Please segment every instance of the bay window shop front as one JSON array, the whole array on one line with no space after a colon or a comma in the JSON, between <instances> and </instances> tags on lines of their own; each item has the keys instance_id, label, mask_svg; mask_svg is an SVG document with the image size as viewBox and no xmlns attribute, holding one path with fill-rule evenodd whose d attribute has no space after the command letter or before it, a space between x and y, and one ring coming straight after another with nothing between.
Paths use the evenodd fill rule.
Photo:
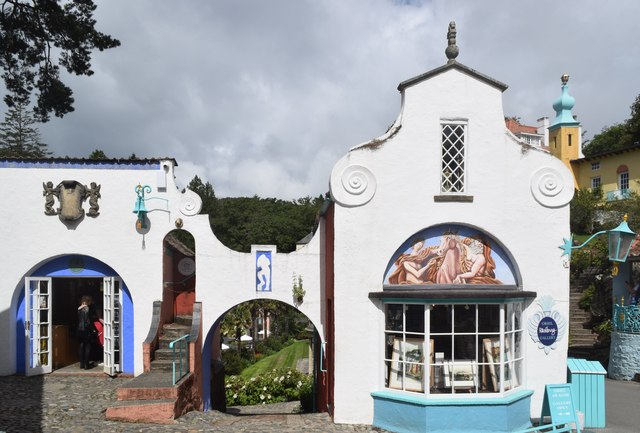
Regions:
<instances>
[{"instance_id":1,"label":"bay window shop front","mask_svg":"<svg viewBox=\"0 0 640 433\"><path fill-rule=\"evenodd\" d=\"M465 301L461 302L425 302L414 301L410 302L389 302L384 304L385 316L385 329L384 340L385 388L429 395L500 393L518 388L522 382L523 353L522 302L500 302L490 303Z\"/></svg>"},{"instance_id":2,"label":"bay window shop front","mask_svg":"<svg viewBox=\"0 0 640 433\"><path fill-rule=\"evenodd\" d=\"M380 388L371 393L374 401L374 425L393 431L484 432L509 432L528 426L532 391L524 388L525 350L524 311L536 296L535 292L523 291L519 271L512 258L495 238L475 228L462 225L447 224L431 227L413 235L400 246L390 260L385 273L382 290L368 294L384 314L384 328L381 333L382 350Z\"/></svg>"}]
</instances>

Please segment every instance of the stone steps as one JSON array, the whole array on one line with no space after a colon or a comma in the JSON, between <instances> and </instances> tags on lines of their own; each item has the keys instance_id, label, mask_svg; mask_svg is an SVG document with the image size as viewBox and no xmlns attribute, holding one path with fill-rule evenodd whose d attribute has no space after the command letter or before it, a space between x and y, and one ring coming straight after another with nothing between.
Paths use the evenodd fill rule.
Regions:
<instances>
[{"instance_id":1,"label":"stone steps","mask_svg":"<svg viewBox=\"0 0 640 433\"><path fill-rule=\"evenodd\" d=\"M192 316L175 316L174 322L163 326L158 348L154 353L154 359L150 367L151 371L135 377L117 390L117 402L106 410L105 415L107 419L121 421L164 424L168 424L183 413L184 408L180 406L180 388L191 386L187 382L193 382L193 374L189 374L174 386L172 373L173 363L173 350L168 348L171 342L190 333Z\"/></svg>"}]
</instances>

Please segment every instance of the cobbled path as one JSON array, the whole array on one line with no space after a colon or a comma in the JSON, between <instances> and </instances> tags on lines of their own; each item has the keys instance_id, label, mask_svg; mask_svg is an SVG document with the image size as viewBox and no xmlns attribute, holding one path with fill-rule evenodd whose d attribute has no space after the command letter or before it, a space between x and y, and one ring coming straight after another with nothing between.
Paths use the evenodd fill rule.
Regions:
<instances>
[{"instance_id":1,"label":"cobbled path","mask_svg":"<svg viewBox=\"0 0 640 433\"><path fill-rule=\"evenodd\" d=\"M333 424L328 414L290 414L292 407L291 403L278 406L266 405L261 407L239 408L230 408L229 413L213 412L191 412L168 425L115 422L106 420L104 416L105 409L116 400L115 390L128 379L97 376L69 376L45 375L36 377L13 376L0 377L0 432L12 433L87 432L115 433L126 432L150 433L241 432L287 433L292 432L330 433L335 432L385 432L367 425L345 425ZM231 412L242 414L232 416Z\"/></svg>"}]
</instances>

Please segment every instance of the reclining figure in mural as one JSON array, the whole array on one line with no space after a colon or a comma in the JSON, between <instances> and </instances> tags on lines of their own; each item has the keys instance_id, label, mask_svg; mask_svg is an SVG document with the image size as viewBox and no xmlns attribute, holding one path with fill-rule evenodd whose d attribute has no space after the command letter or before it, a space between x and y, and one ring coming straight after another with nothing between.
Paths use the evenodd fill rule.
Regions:
<instances>
[{"instance_id":1,"label":"reclining figure in mural","mask_svg":"<svg viewBox=\"0 0 640 433\"><path fill-rule=\"evenodd\" d=\"M495 278L495 263L492 257L489 242L475 237L462 237L452 233L444 233L439 246L425 246L424 240L418 239L414 242L410 252L400 255L394 263L396 268L388 278L389 284L503 284L500 280Z\"/></svg>"}]
</instances>

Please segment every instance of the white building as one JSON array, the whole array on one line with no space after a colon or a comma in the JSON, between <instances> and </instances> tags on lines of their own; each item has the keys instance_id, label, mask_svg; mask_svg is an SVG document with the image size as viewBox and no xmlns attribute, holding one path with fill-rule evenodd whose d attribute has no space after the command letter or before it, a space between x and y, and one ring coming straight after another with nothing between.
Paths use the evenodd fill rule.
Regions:
<instances>
[{"instance_id":1,"label":"white building","mask_svg":"<svg viewBox=\"0 0 640 433\"><path fill-rule=\"evenodd\" d=\"M222 245L211 231L207 215L198 215L201 200L189 190L181 194L174 184L172 159L97 162L84 160L0 160L0 191L9 205L3 213L0 279L5 295L0 298L0 337L6 348L0 355L0 374L51 372L56 342L51 339L53 325L73 322L78 296L84 291L100 295L113 342L110 351L105 343L105 371L139 375L148 369L161 324L170 323L179 300L167 295L168 270L165 236L176 228L189 231L195 239L195 263L181 262L176 271L195 278L191 349L193 353L190 380L202 401L192 401L194 408L211 408L210 363L217 355L216 328L225 312L241 302L261 297L279 300L298 307L314 324L323 350L315 369L318 380L318 408L330 411L336 423L370 423L395 431L506 432L529 426L530 419L540 416L545 384L566 382L569 281L568 263L562 261L558 247L569 233L569 202L573 195L573 177L562 162L544 150L518 141L505 127L501 96L508 86L456 62L455 29L451 29L446 64L399 84L402 106L397 120L384 136L352 148L335 165L330 177L331 202L323 210L320 227L306 246L290 254L279 254L273 246L254 246L251 253L236 253ZM303 275L306 295L302 304L292 297L291 275ZM141 211L137 185L148 185L143 200L145 213Z\"/></svg>"}]
</instances>

